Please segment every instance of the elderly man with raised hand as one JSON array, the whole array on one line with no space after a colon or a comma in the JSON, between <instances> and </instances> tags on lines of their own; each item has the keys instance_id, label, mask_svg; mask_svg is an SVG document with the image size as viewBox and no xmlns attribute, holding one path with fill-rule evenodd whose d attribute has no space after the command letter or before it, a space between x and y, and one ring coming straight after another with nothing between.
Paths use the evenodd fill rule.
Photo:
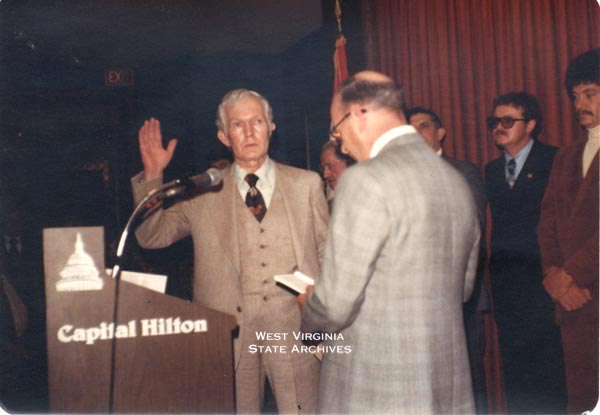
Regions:
<instances>
[{"instance_id":1,"label":"elderly man with raised hand","mask_svg":"<svg viewBox=\"0 0 600 415\"><path fill-rule=\"evenodd\" d=\"M227 93L219 106L217 119L218 139L233 152L234 163L222 171L223 185L220 190L206 193L178 203L168 209L157 209L138 229L136 234L141 246L148 248L161 248L191 234L194 244L194 300L208 307L237 316L240 329L238 338L234 340L235 364L236 408L238 413L260 413L266 376L269 381L280 413L310 413L315 411L320 362L310 353L289 353L292 347L301 345L294 335L300 328L300 312L294 295L276 285L273 276L297 269L309 274L318 274L327 226L328 212L320 178L316 173L279 164L268 157L269 141L275 127L271 108L266 99L254 91L239 89ZM148 191L161 183L163 171L171 160L177 142L172 139L164 149L159 122L151 118L140 128L139 139L144 171L132 179L135 201L139 201Z\"/></svg>"}]
</instances>

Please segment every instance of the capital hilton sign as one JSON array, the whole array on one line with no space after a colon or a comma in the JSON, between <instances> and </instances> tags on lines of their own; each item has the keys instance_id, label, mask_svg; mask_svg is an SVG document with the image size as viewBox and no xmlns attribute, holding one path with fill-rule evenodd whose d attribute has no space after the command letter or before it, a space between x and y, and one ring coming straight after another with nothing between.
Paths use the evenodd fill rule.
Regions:
<instances>
[{"instance_id":1,"label":"capital hilton sign","mask_svg":"<svg viewBox=\"0 0 600 415\"><path fill-rule=\"evenodd\" d=\"M109 340L115 338L128 338L137 337L139 332L143 336L156 336L199 333L202 332L207 332L207 321L203 319L197 320L182 320L178 317L174 318L154 318L130 321L126 324L114 325L114 323L101 322L98 326L88 327L75 327L69 324L65 324L58 329L57 336L58 340L63 343L76 342L82 342L88 345L92 345L99 340Z\"/></svg>"}]
</instances>

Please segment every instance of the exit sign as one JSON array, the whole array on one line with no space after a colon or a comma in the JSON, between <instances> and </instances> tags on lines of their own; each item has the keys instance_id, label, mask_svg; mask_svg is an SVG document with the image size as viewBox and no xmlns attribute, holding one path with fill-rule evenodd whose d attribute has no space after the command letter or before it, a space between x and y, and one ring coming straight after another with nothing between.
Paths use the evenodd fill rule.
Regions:
<instances>
[{"instance_id":1,"label":"exit sign","mask_svg":"<svg viewBox=\"0 0 600 415\"><path fill-rule=\"evenodd\" d=\"M133 69L128 69L117 68L113 69L105 69L105 85L110 86L130 86L134 84L134 73Z\"/></svg>"}]
</instances>

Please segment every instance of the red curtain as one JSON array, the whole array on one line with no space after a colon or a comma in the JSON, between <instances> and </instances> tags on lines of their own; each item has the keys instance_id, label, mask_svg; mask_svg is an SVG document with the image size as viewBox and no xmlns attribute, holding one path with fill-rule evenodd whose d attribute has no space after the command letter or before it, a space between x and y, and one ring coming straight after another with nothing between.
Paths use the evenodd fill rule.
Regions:
<instances>
[{"instance_id":1,"label":"red curtain","mask_svg":"<svg viewBox=\"0 0 600 415\"><path fill-rule=\"evenodd\" d=\"M600 5L594 0L362 0L362 9L368 68L386 73L403 85L408 106L426 106L439 114L447 131L444 149L448 154L474 162L482 167L500 154L486 129L485 120L491 112L492 101L497 95L512 91L525 90L539 98L544 116L544 127L540 139L549 144L562 146L583 135L575 120L571 104L564 87L564 76L567 64L575 56L594 47L600 47ZM488 316L486 323L487 348L485 359L490 413L506 413L494 320Z\"/></svg>"},{"instance_id":2,"label":"red curtain","mask_svg":"<svg viewBox=\"0 0 600 415\"><path fill-rule=\"evenodd\" d=\"M600 5L594 0L362 0L362 13L367 39L367 60L369 68L381 71L393 77L404 86L408 106L422 105L431 108L440 115L448 134L444 147L446 152L461 159L466 159L482 166L499 155L485 127L485 118L490 114L492 101L495 96L510 91L525 90L535 95L540 101L545 119L541 140L547 143L559 146L569 143L577 136L581 136L574 118L572 108L564 87L564 74L569 60L580 53L600 45Z\"/></svg>"}]
</instances>

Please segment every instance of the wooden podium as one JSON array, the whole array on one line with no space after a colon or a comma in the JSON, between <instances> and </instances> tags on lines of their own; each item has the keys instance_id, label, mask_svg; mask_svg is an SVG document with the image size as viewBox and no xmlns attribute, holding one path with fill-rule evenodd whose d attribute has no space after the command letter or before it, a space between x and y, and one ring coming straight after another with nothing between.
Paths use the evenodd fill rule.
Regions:
<instances>
[{"instance_id":1,"label":"wooden podium","mask_svg":"<svg viewBox=\"0 0 600 415\"><path fill-rule=\"evenodd\" d=\"M96 279L81 279L77 282L67 281L67 285L83 286L85 290L73 290L60 285L65 279L65 273L45 259L50 412L90 413L105 413L110 411L111 359L114 341L113 413L234 413L233 342L232 333L236 326L235 317L121 281L119 287L118 315L116 325L112 324L114 308L115 280L102 274ZM71 266L71 276L81 272L82 265L75 262ZM46 232L44 236L46 252Z\"/></svg>"}]
</instances>

